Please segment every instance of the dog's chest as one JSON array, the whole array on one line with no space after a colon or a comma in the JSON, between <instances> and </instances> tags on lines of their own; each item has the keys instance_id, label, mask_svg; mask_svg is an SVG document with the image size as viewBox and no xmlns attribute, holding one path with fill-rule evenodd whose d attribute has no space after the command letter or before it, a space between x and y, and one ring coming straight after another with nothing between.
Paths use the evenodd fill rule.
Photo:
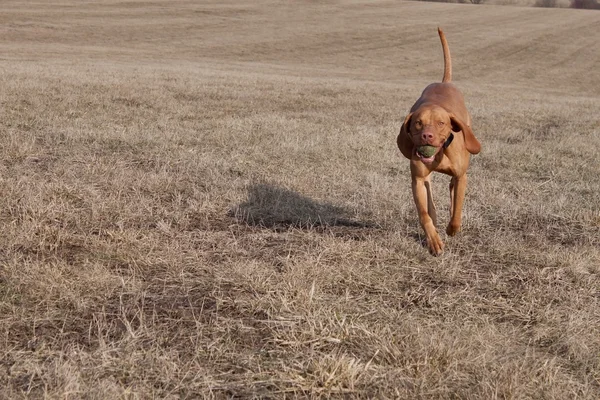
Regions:
<instances>
[{"instance_id":1,"label":"dog's chest","mask_svg":"<svg viewBox=\"0 0 600 400\"><path fill-rule=\"evenodd\" d=\"M445 174L454 176L458 175L457 173L457 169L449 157L445 154L443 154L442 157L441 161L435 166L433 170L436 172L444 173Z\"/></svg>"}]
</instances>

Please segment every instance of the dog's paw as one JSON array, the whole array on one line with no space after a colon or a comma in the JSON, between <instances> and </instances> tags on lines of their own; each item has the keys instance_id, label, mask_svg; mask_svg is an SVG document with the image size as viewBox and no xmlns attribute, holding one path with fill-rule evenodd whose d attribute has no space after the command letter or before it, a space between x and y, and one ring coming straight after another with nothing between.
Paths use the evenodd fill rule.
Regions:
<instances>
[{"instance_id":1,"label":"dog's paw","mask_svg":"<svg viewBox=\"0 0 600 400\"><path fill-rule=\"evenodd\" d=\"M432 255L437 256L441 255L443 252L444 244L441 239L438 233L434 231L431 235L427 235L427 244L429 251Z\"/></svg>"},{"instance_id":2,"label":"dog's paw","mask_svg":"<svg viewBox=\"0 0 600 400\"><path fill-rule=\"evenodd\" d=\"M460 232L461 230L461 225L460 223L456 224L454 224L451 222L450 222L447 227L446 230L447 235L449 236L453 236Z\"/></svg>"}]
</instances>

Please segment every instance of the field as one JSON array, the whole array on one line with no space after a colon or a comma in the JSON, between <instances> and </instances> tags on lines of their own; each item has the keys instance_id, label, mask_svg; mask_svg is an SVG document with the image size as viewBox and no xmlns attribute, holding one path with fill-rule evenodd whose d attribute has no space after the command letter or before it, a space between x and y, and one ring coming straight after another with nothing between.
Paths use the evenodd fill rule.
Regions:
<instances>
[{"instance_id":1,"label":"field","mask_svg":"<svg viewBox=\"0 0 600 400\"><path fill-rule=\"evenodd\" d=\"M98 399L259 398L541 399L600 399L600 45L600 12L506 6L360 0L320 1L65 1L55 2L4 1L0 7L0 398ZM412 198L408 163L394 143L404 116L426 84L442 79L443 59L436 26L445 29L453 59L454 82L463 90L483 152L472 159L461 235L445 239L446 251L440 258L428 255ZM448 176L437 175L433 180L442 232L448 220Z\"/></svg>"}]
</instances>

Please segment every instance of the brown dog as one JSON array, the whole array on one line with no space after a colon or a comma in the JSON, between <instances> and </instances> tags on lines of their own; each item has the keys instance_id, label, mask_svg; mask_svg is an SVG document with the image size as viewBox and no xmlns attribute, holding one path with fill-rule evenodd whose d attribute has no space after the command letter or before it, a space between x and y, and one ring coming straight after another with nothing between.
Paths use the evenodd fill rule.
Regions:
<instances>
[{"instance_id":1,"label":"brown dog","mask_svg":"<svg viewBox=\"0 0 600 400\"><path fill-rule=\"evenodd\" d=\"M462 208L467 182L466 172L469 164L470 154L476 154L480 152L481 145L475 137L471 128L471 119L465 105L462 93L451 82L451 57L444 33L438 28L444 55L444 74L442 83L434 83L427 86L406 117L398 135L397 144L403 155L410 160L413 196L419 216L419 221L425 232L429 251L436 256L442 253L444 245L436 229L436 212L431 189L431 172L436 171L452 176L450 183L451 217L446 233L451 236L459 232L461 227ZM433 146L428 148L420 146Z\"/></svg>"}]
</instances>

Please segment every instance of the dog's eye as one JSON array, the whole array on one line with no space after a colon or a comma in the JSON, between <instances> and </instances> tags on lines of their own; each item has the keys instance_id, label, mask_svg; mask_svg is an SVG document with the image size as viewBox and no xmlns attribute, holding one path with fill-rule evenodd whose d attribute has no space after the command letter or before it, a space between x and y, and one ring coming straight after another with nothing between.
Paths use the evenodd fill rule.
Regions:
<instances>
[{"instance_id":1,"label":"dog's eye","mask_svg":"<svg viewBox=\"0 0 600 400\"><path fill-rule=\"evenodd\" d=\"M444 122L443 121L439 121L438 124L438 126L443 126L444 124Z\"/></svg>"},{"instance_id":2,"label":"dog's eye","mask_svg":"<svg viewBox=\"0 0 600 400\"><path fill-rule=\"evenodd\" d=\"M419 121L416 121L415 125L418 129L419 128L422 126L422 121L418 120Z\"/></svg>"}]
</instances>

